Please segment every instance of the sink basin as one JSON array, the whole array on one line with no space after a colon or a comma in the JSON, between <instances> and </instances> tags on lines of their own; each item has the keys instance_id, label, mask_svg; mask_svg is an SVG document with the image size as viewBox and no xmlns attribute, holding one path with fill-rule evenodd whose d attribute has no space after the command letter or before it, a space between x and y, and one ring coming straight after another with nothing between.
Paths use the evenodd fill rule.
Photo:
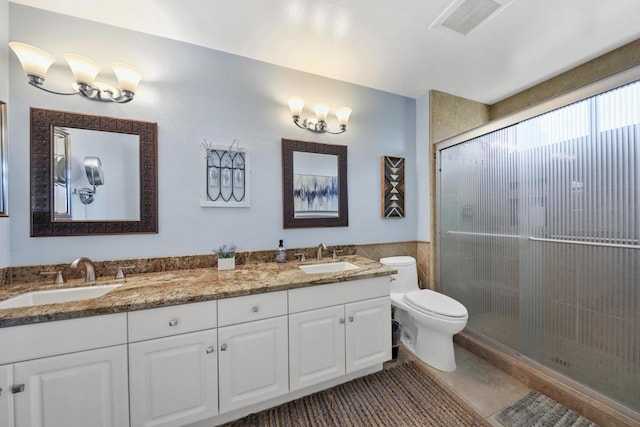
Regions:
<instances>
[{"instance_id":1,"label":"sink basin","mask_svg":"<svg viewBox=\"0 0 640 427\"><path fill-rule=\"evenodd\" d=\"M360 268L355 265L348 262L333 262L329 263L325 263L305 265L298 267L303 270L305 273L310 274L328 273L339 272L357 269Z\"/></svg>"},{"instance_id":2,"label":"sink basin","mask_svg":"<svg viewBox=\"0 0 640 427\"><path fill-rule=\"evenodd\" d=\"M28 292L8 299L0 302L0 309L4 309L33 306L83 300L98 297L106 294L122 285L123 284L112 284L110 285L101 285L71 288L65 288Z\"/></svg>"}]
</instances>

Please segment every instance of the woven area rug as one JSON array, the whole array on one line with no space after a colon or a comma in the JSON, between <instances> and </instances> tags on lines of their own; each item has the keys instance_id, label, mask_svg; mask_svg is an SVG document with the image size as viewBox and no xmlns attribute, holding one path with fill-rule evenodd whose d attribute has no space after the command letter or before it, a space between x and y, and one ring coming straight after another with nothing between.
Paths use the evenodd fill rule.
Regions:
<instances>
[{"instance_id":1,"label":"woven area rug","mask_svg":"<svg viewBox=\"0 0 640 427\"><path fill-rule=\"evenodd\" d=\"M495 418L506 427L597 427L597 425L567 408L549 397L536 391L531 391L524 397L512 405L502 410Z\"/></svg>"},{"instance_id":2,"label":"woven area rug","mask_svg":"<svg viewBox=\"0 0 640 427\"><path fill-rule=\"evenodd\" d=\"M228 426L271 426L275 427L294 426L478 426L488 425L481 416L475 413L453 397L433 380L426 371L414 362L409 362L393 368L375 373L258 413L224 425Z\"/></svg>"}]
</instances>

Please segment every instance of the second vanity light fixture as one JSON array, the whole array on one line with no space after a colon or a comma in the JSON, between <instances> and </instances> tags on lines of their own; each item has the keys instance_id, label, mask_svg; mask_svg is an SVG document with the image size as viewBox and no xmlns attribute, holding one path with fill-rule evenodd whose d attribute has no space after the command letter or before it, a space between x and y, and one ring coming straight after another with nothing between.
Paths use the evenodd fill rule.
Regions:
<instances>
[{"instance_id":1,"label":"second vanity light fixture","mask_svg":"<svg viewBox=\"0 0 640 427\"><path fill-rule=\"evenodd\" d=\"M337 118L340 130L335 132L329 130L326 121L329 111L329 107L324 104L318 104L313 108L316 115L316 118L307 118L301 120L300 116L305 103L300 97L290 97L288 101L293 121L295 125L303 129L318 133L323 133L338 134L346 132L349 118L352 111L351 108L345 106L338 109L335 114Z\"/></svg>"},{"instance_id":2,"label":"second vanity light fixture","mask_svg":"<svg viewBox=\"0 0 640 427\"><path fill-rule=\"evenodd\" d=\"M119 89L100 84L96 84L95 79L101 68L99 63L89 58L75 54L65 54L64 56L74 76L76 92L65 93L54 91L43 87L47 71L55 61L55 57L42 49L20 42L12 42L8 44L18 58L25 73L29 79L29 84L39 89L58 95L74 95L78 94L95 101L125 103L132 100L142 76L141 72L131 65L119 62L115 62L111 64L119 84Z\"/></svg>"}]
</instances>

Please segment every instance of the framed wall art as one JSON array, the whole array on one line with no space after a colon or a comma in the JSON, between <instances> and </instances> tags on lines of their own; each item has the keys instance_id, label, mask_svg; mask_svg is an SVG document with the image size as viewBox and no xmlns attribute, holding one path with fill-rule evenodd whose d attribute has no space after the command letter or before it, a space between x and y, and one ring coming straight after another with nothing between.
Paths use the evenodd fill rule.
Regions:
<instances>
[{"instance_id":1,"label":"framed wall art","mask_svg":"<svg viewBox=\"0 0 640 427\"><path fill-rule=\"evenodd\" d=\"M205 207L250 207L250 154L245 148L240 148L237 138L230 146L215 145L205 141L202 145L203 153L202 168L203 172L200 196L200 206Z\"/></svg>"},{"instance_id":2,"label":"framed wall art","mask_svg":"<svg viewBox=\"0 0 640 427\"><path fill-rule=\"evenodd\" d=\"M400 157L382 156L382 218L405 218L405 159Z\"/></svg>"},{"instance_id":3,"label":"framed wall art","mask_svg":"<svg viewBox=\"0 0 640 427\"><path fill-rule=\"evenodd\" d=\"M283 228L332 227L348 226L347 165L347 147L345 146L282 139L283 207Z\"/></svg>"}]
</instances>

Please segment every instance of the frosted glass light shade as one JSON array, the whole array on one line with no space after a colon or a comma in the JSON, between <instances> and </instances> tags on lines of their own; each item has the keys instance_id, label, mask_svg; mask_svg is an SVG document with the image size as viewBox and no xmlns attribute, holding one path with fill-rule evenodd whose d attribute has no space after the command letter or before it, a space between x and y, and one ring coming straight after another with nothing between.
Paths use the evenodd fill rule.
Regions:
<instances>
[{"instance_id":1,"label":"frosted glass light shade","mask_svg":"<svg viewBox=\"0 0 640 427\"><path fill-rule=\"evenodd\" d=\"M19 42L12 42L8 44L18 58L25 74L39 77L44 80L47 72L50 67L55 61L55 57L47 52L43 50L27 44Z\"/></svg>"},{"instance_id":2,"label":"frosted glass light shade","mask_svg":"<svg viewBox=\"0 0 640 427\"><path fill-rule=\"evenodd\" d=\"M134 67L125 63L115 62L111 64L114 72L118 80L120 89L124 91L129 91L135 93L138 85L142 77L142 73Z\"/></svg>"},{"instance_id":3,"label":"frosted glass light shade","mask_svg":"<svg viewBox=\"0 0 640 427\"><path fill-rule=\"evenodd\" d=\"M342 107L336 111L336 115L338 122L339 126L346 126L348 123L349 118L351 113L352 113L352 109L348 107L344 106Z\"/></svg>"},{"instance_id":4,"label":"frosted glass light shade","mask_svg":"<svg viewBox=\"0 0 640 427\"><path fill-rule=\"evenodd\" d=\"M95 79L101 68L99 63L89 58L75 54L65 54L64 57L73 73L76 83L83 83L93 88L95 81Z\"/></svg>"},{"instance_id":5,"label":"frosted glass light shade","mask_svg":"<svg viewBox=\"0 0 640 427\"><path fill-rule=\"evenodd\" d=\"M304 106L304 102L301 98L297 97L290 97L288 101L292 117L295 116L300 116L303 108Z\"/></svg>"},{"instance_id":6,"label":"frosted glass light shade","mask_svg":"<svg viewBox=\"0 0 640 427\"><path fill-rule=\"evenodd\" d=\"M328 106L324 104L317 104L314 109L314 111L316 115L316 119L319 121L326 121L329 110Z\"/></svg>"}]
</instances>

